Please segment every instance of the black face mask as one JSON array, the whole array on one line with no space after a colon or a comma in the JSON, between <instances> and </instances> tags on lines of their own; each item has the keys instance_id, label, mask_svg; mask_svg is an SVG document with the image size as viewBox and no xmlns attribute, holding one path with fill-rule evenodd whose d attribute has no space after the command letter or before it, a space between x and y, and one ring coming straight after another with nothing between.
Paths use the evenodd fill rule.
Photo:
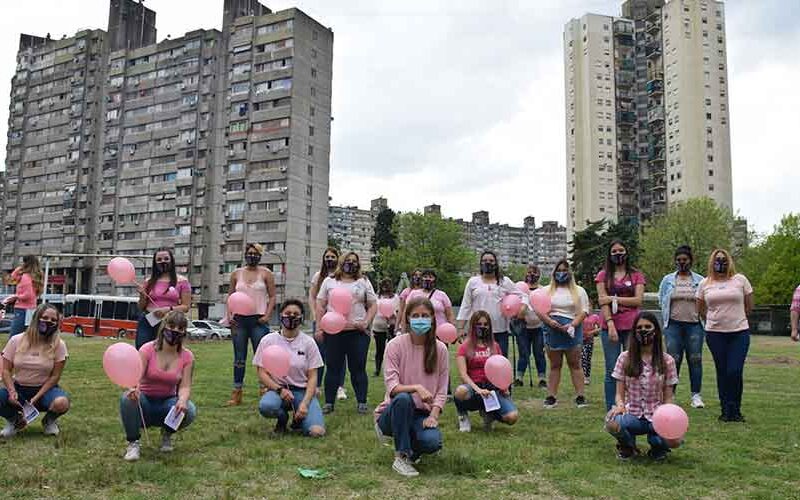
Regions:
<instances>
[{"instance_id":1,"label":"black face mask","mask_svg":"<svg viewBox=\"0 0 800 500\"><path fill-rule=\"evenodd\" d=\"M652 344L654 339L655 333L655 329L651 329L637 328L635 334L637 340L640 344L644 345L648 345Z\"/></svg>"},{"instance_id":2,"label":"black face mask","mask_svg":"<svg viewBox=\"0 0 800 500\"><path fill-rule=\"evenodd\" d=\"M58 328L58 324L53 322L43 321L40 320L38 326L38 330L41 335L46 337L50 337L56 332Z\"/></svg>"},{"instance_id":3,"label":"black face mask","mask_svg":"<svg viewBox=\"0 0 800 500\"><path fill-rule=\"evenodd\" d=\"M418 276L412 276L410 281L412 286L417 287L419 287L422 281L422 278Z\"/></svg>"},{"instance_id":4,"label":"black face mask","mask_svg":"<svg viewBox=\"0 0 800 500\"><path fill-rule=\"evenodd\" d=\"M527 274L524 281L530 285L533 285L539 282L540 276L536 274Z\"/></svg>"},{"instance_id":5,"label":"black face mask","mask_svg":"<svg viewBox=\"0 0 800 500\"><path fill-rule=\"evenodd\" d=\"M727 273L729 267L728 260L718 259L714 261L713 267L715 272L720 273Z\"/></svg>"},{"instance_id":6,"label":"black face mask","mask_svg":"<svg viewBox=\"0 0 800 500\"><path fill-rule=\"evenodd\" d=\"M490 330L489 327L476 325L474 328L474 331L477 337L482 340L488 338L490 334Z\"/></svg>"},{"instance_id":7,"label":"black face mask","mask_svg":"<svg viewBox=\"0 0 800 500\"><path fill-rule=\"evenodd\" d=\"M422 288L425 290L432 290L434 287L434 281L432 280L422 280Z\"/></svg>"},{"instance_id":8,"label":"black face mask","mask_svg":"<svg viewBox=\"0 0 800 500\"><path fill-rule=\"evenodd\" d=\"M170 272L172 268L172 263L170 262L157 262L155 266L155 270L160 274L164 274Z\"/></svg>"},{"instance_id":9,"label":"black face mask","mask_svg":"<svg viewBox=\"0 0 800 500\"><path fill-rule=\"evenodd\" d=\"M283 327L289 330L294 330L298 328L302 322L302 317L298 316L281 316L280 320Z\"/></svg>"},{"instance_id":10,"label":"black face mask","mask_svg":"<svg viewBox=\"0 0 800 500\"><path fill-rule=\"evenodd\" d=\"M162 337L166 343L172 346L177 345L183 337L183 333L179 331L165 328L162 333Z\"/></svg>"},{"instance_id":11,"label":"black face mask","mask_svg":"<svg viewBox=\"0 0 800 500\"><path fill-rule=\"evenodd\" d=\"M482 262L480 265L481 273L484 274L494 274L496 271L497 267L495 263L487 262Z\"/></svg>"},{"instance_id":12,"label":"black face mask","mask_svg":"<svg viewBox=\"0 0 800 500\"><path fill-rule=\"evenodd\" d=\"M336 269L337 261L336 259L325 259L324 262L325 268L330 272L331 272Z\"/></svg>"},{"instance_id":13,"label":"black face mask","mask_svg":"<svg viewBox=\"0 0 800 500\"><path fill-rule=\"evenodd\" d=\"M245 261L248 266L253 267L257 266L260 263L261 259L261 255L256 255L248 254L250 255L245 255Z\"/></svg>"},{"instance_id":14,"label":"black face mask","mask_svg":"<svg viewBox=\"0 0 800 500\"><path fill-rule=\"evenodd\" d=\"M691 267L691 262L676 262L676 267L679 272L685 273L690 271Z\"/></svg>"},{"instance_id":15,"label":"black face mask","mask_svg":"<svg viewBox=\"0 0 800 500\"><path fill-rule=\"evenodd\" d=\"M352 262L344 262L342 266L342 270L344 273L353 275L357 273L358 272L360 267L358 263Z\"/></svg>"},{"instance_id":16,"label":"black face mask","mask_svg":"<svg viewBox=\"0 0 800 500\"><path fill-rule=\"evenodd\" d=\"M612 253L611 258L612 263L617 264L615 265L620 265L625 263L627 259L627 254L613 254Z\"/></svg>"}]
</instances>

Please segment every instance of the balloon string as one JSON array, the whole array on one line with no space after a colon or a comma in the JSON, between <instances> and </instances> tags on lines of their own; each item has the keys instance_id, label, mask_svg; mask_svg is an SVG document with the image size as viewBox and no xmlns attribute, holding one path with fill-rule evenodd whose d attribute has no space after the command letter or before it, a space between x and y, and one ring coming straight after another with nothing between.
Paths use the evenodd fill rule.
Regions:
<instances>
[{"instance_id":1,"label":"balloon string","mask_svg":"<svg viewBox=\"0 0 800 500\"><path fill-rule=\"evenodd\" d=\"M150 445L149 436L145 419L142 408L141 401L138 397L137 399L137 403L139 410L142 423L142 427L144 431L146 445L149 447Z\"/></svg>"}]
</instances>

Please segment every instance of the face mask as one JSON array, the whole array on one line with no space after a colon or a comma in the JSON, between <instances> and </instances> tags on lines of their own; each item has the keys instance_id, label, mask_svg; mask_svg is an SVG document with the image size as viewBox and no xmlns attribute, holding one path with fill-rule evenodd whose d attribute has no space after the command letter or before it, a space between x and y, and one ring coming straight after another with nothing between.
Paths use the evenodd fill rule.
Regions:
<instances>
[{"instance_id":1,"label":"face mask","mask_svg":"<svg viewBox=\"0 0 800 500\"><path fill-rule=\"evenodd\" d=\"M155 268L158 273L161 274L167 273L171 270L172 266L171 262L157 262Z\"/></svg>"},{"instance_id":2,"label":"face mask","mask_svg":"<svg viewBox=\"0 0 800 500\"><path fill-rule=\"evenodd\" d=\"M637 328L635 335L638 342L643 345L649 345L653 343L654 338L655 334L655 330L651 329Z\"/></svg>"},{"instance_id":3,"label":"face mask","mask_svg":"<svg viewBox=\"0 0 800 500\"><path fill-rule=\"evenodd\" d=\"M337 264L337 260L335 259L326 259L325 258L324 263L326 270L331 271L335 269Z\"/></svg>"},{"instance_id":4,"label":"face mask","mask_svg":"<svg viewBox=\"0 0 800 500\"><path fill-rule=\"evenodd\" d=\"M409 323L412 331L415 335L420 336L424 336L430 331L432 326L432 322L431 318L412 318Z\"/></svg>"},{"instance_id":5,"label":"face mask","mask_svg":"<svg viewBox=\"0 0 800 500\"><path fill-rule=\"evenodd\" d=\"M680 262L675 264L678 271L683 273L688 272L691 268L691 263L689 262Z\"/></svg>"},{"instance_id":6,"label":"face mask","mask_svg":"<svg viewBox=\"0 0 800 500\"><path fill-rule=\"evenodd\" d=\"M58 325L59 324L45 321L39 321L38 328L39 333L44 336L49 337L53 335L58 329Z\"/></svg>"},{"instance_id":7,"label":"face mask","mask_svg":"<svg viewBox=\"0 0 800 500\"><path fill-rule=\"evenodd\" d=\"M359 268L359 264L352 262L344 262L342 266L342 271L347 274L355 274L358 272Z\"/></svg>"},{"instance_id":8,"label":"face mask","mask_svg":"<svg viewBox=\"0 0 800 500\"><path fill-rule=\"evenodd\" d=\"M411 280L410 280L412 285L416 287L419 287L421 283L422 280L421 277L417 276L412 276Z\"/></svg>"},{"instance_id":9,"label":"face mask","mask_svg":"<svg viewBox=\"0 0 800 500\"><path fill-rule=\"evenodd\" d=\"M433 280L423 280L422 283L422 288L426 290L432 290L433 288L434 283Z\"/></svg>"},{"instance_id":10,"label":"face mask","mask_svg":"<svg viewBox=\"0 0 800 500\"><path fill-rule=\"evenodd\" d=\"M479 339L484 339L488 337L490 333L489 327L476 325L474 328L474 331L476 335Z\"/></svg>"},{"instance_id":11,"label":"face mask","mask_svg":"<svg viewBox=\"0 0 800 500\"><path fill-rule=\"evenodd\" d=\"M246 264L251 267L255 267L256 266L260 263L261 257L260 255L246 255L245 258Z\"/></svg>"},{"instance_id":12,"label":"face mask","mask_svg":"<svg viewBox=\"0 0 800 500\"><path fill-rule=\"evenodd\" d=\"M294 330L298 328L302 322L302 317L298 316L281 316L280 320L283 327L289 330Z\"/></svg>"},{"instance_id":13,"label":"face mask","mask_svg":"<svg viewBox=\"0 0 800 500\"><path fill-rule=\"evenodd\" d=\"M535 274L528 274L527 276L526 274L525 282L531 285L538 283L540 276Z\"/></svg>"},{"instance_id":14,"label":"face mask","mask_svg":"<svg viewBox=\"0 0 800 500\"><path fill-rule=\"evenodd\" d=\"M184 333L174 330L165 328L162 333L162 337L166 343L173 346L178 344Z\"/></svg>"},{"instance_id":15,"label":"face mask","mask_svg":"<svg viewBox=\"0 0 800 500\"><path fill-rule=\"evenodd\" d=\"M723 260L719 259L714 261L713 267L715 272L720 273L726 273L728 270L729 265L727 261L728 260Z\"/></svg>"},{"instance_id":16,"label":"face mask","mask_svg":"<svg viewBox=\"0 0 800 500\"><path fill-rule=\"evenodd\" d=\"M611 256L611 260L613 264L619 265L625 263L627 258L627 254L612 254Z\"/></svg>"},{"instance_id":17,"label":"face mask","mask_svg":"<svg viewBox=\"0 0 800 500\"><path fill-rule=\"evenodd\" d=\"M565 284L569 282L570 280L570 273L564 271L554 272L554 279L557 284Z\"/></svg>"},{"instance_id":18,"label":"face mask","mask_svg":"<svg viewBox=\"0 0 800 500\"><path fill-rule=\"evenodd\" d=\"M495 263L487 262L482 262L480 265L481 273L484 274L494 274L496 270L496 265Z\"/></svg>"}]
</instances>

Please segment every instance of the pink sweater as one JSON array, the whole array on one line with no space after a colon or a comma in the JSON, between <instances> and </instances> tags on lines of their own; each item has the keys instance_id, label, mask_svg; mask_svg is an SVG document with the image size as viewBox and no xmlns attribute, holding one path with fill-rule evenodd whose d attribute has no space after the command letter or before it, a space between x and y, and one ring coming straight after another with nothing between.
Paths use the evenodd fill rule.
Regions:
<instances>
[{"instance_id":1,"label":"pink sweater","mask_svg":"<svg viewBox=\"0 0 800 500\"><path fill-rule=\"evenodd\" d=\"M12 274L12 278L18 281L15 292L16 300L14 307L18 309L35 309L36 307L37 296L35 292L30 274L26 273L22 273L16 270Z\"/></svg>"},{"instance_id":2,"label":"pink sweater","mask_svg":"<svg viewBox=\"0 0 800 500\"><path fill-rule=\"evenodd\" d=\"M436 340L437 356L437 363L435 372L431 374L426 373L424 369L424 346L412 344L411 334L397 336L386 345L384 364L384 374L386 390L385 400L375 409L375 419L379 418L389 405L391 401L391 392L397 385L421 385L433 394L434 398L433 404L424 403L415 392L411 394L416 407L429 413L434 405L443 408L446 402L449 370L449 357L446 345L440 341Z\"/></svg>"}]
</instances>

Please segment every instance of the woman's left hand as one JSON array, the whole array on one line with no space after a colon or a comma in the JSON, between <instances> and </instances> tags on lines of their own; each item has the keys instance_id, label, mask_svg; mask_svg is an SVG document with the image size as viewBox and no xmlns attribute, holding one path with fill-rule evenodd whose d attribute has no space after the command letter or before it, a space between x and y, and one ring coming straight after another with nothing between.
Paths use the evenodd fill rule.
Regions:
<instances>
[{"instance_id":1,"label":"woman's left hand","mask_svg":"<svg viewBox=\"0 0 800 500\"><path fill-rule=\"evenodd\" d=\"M598 301L600 306L604 306L609 305L613 302L613 298L609 296L601 296L603 297L599 297Z\"/></svg>"},{"instance_id":2,"label":"woman's left hand","mask_svg":"<svg viewBox=\"0 0 800 500\"><path fill-rule=\"evenodd\" d=\"M423 427L429 429L438 427L438 420L437 418L432 416L428 416L423 422Z\"/></svg>"},{"instance_id":3,"label":"woman's left hand","mask_svg":"<svg viewBox=\"0 0 800 500\"><path fill-rule=\"evenodd\" d=\"M303 420L308 414L308 407L306 403L305 402L301 402L294 414L294 420L297 421Z\"/></svg>"},{"instance_id":4,"label":"woman's left hand","mask_svg":"<svg viewBox=\"0 0 800 500\"><path fill-rule=\"evenodd\" d=\"M182 413L186 412L188 407L188 403L185 401L181 399L180 399L176 402L175 407L175 411L178 413Z\"/></svg>"},{"instance_id":5,"label":"woman's left hand","mask_svg":"<svg viewBox=\"0 0 800 500\"><path fill-rule=\"evenodd\" d=\"M163 318L169 310L169 308L159 308L151 311L157 318Z\"/></svg>"},{"instance_id":6,"label":"woman's left hand","mask_svg":"<svg viewBox=\"0 0 800 500\"><path fill-rule=\"evenodd\" d=\"M257 322L262 325L267 324L268 324L270 318L266 315L263 315L258 318Z\"/></svg>"}]
</instances>

